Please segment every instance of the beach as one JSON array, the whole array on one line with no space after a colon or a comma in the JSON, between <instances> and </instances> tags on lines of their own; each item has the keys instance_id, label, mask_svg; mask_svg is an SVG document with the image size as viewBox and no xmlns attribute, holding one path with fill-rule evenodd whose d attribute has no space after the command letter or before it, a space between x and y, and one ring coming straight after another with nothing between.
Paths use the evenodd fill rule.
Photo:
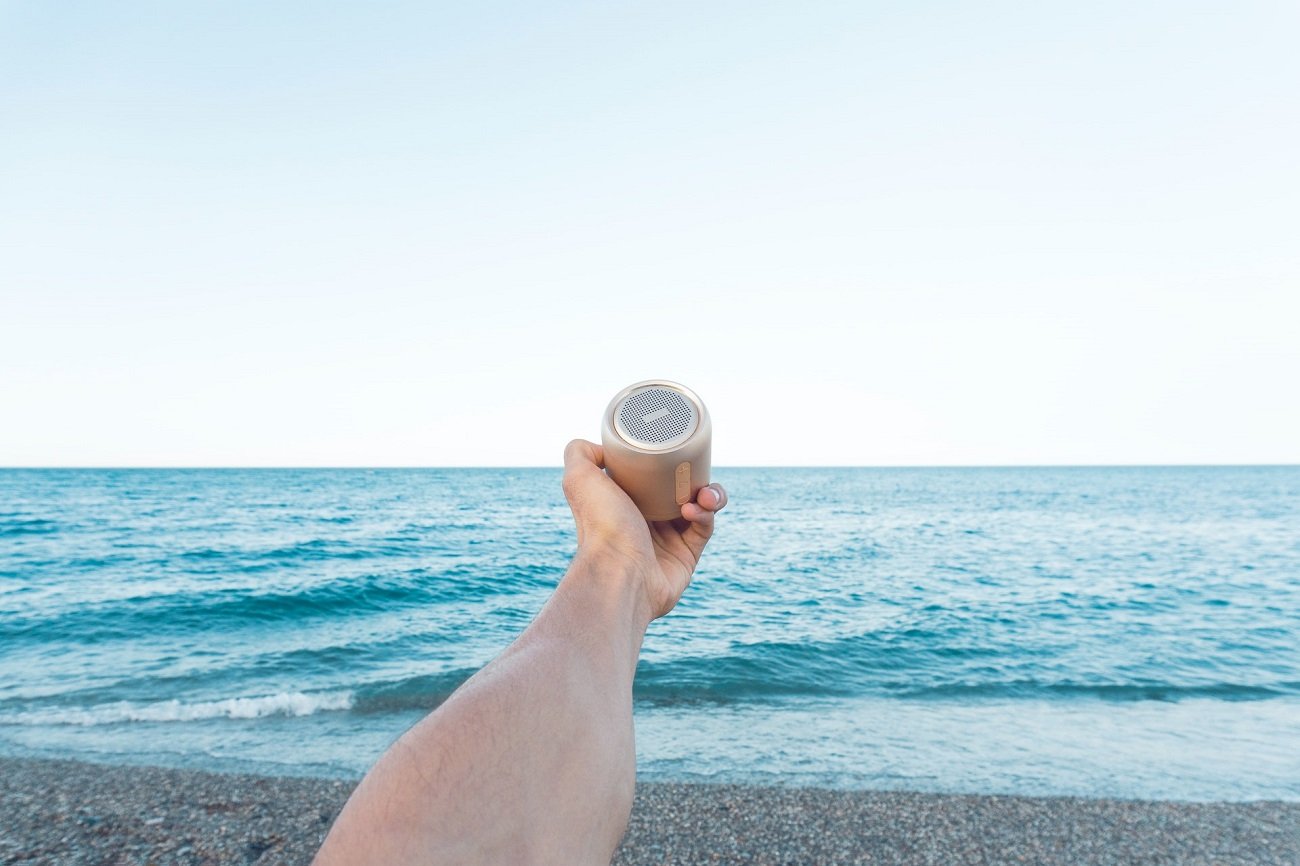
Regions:
<instances>
[{"instance_id":1,"label":"beach","mask_svg":"<svg viewBox=\"0 0 1300 866\"><path fill-rule=\"evenodd\" d=\"M628 830L613 863L627 865L717 863L768 864L1034 864L1239 864L1292 866L1300 860L1300 803L1265 801L1242 803L1193 803L1098 799L879 792L729 785L641 783ZM4 758L0 764L0 861L6 864L118 864L308 864L356 780L260 776L148 767L98 765L76 761Z\"/></svg>"}]
</instances>

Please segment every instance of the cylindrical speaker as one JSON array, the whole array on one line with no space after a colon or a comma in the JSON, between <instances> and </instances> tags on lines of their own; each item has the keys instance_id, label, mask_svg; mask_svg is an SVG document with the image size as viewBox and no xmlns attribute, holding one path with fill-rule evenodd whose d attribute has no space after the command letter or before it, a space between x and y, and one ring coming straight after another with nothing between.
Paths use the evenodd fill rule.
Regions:
<instances>
[{"instance_id":1,"label":"cylindrical speaker","mask_svg":"<svg viewBox=\"0 0 1300 866\"><path fill-rule=\"evenodd\" d=\"M711 422L705 406L694 392L680 384L664 380L648 380L630 385L618 393L608 405L601 423L606 472L626 492L648 520L668 520L681 517L681 505L693 500L699 489L709 483L711 451Z\"/></svg>"}]
</instances>

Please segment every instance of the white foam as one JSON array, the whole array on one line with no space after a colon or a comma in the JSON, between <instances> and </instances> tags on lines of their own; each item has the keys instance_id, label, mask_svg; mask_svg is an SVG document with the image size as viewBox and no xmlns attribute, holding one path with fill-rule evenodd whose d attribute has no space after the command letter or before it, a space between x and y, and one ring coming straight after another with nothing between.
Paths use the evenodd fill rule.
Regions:
<instances>
[{"instance_id":1,"label":"white foam","mask_svg":"<svg viewBox=\"0 0 1300 866\"><path fill-rule=\"evenodd\" d=\"M311 693L298 692L278 693L273 695L231 698L213 701L187 702L175 700L143 704L121 702L86 708L53 709L19 713L7 718L0 718L0 723L24 725L103 725L127 722L182 722L217 718L248 719L279 715L303 716L325 711L347 710L353 706L354 696L350 691Z\"/></svg>"}]
</instances>

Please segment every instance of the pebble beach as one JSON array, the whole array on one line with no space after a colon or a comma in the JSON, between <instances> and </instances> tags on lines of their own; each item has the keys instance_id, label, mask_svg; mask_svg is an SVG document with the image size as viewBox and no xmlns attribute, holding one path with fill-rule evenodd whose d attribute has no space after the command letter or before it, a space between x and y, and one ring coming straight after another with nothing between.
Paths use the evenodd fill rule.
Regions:
<instances>
[{"instance_id":1,"label":"pebble beach","mask_svg":"<svg viewBox=\"0 0 1300 866\"><path fill-rule=\"evenodd\" d=\"M716 863L757 864L896 864L900 866L983 864L1239 864L1293 866L1300 861L1300 802L1209 803L852 791L730 785L641 783L628 830L613 862L622 866ZM308 864L356 781L245 775L162 768L99 765L74 761L0 758L0 862L7 864L57 864L61 866L172 864Z\"/></svg>"}]
</instances>

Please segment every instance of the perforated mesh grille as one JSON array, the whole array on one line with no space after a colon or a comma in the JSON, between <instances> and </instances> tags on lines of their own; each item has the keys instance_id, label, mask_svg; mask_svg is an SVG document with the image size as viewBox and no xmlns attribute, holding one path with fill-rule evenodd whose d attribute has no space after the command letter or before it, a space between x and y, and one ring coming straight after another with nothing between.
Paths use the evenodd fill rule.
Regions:
<instances>
[{"instance_id":1,"label":"perforated mesh grille","mask_svg":"<svg viewBox=\"0 0 1300 866\"><path fill-rule=\"evenodd\" d=\"M629 396L618 409L617 417L620 425L627 435L648 444L663 444L687 435L692 431L695 420L695 410L692 404L676 391L663 388L652 387Z\"/></svg>"}]
</instances>

